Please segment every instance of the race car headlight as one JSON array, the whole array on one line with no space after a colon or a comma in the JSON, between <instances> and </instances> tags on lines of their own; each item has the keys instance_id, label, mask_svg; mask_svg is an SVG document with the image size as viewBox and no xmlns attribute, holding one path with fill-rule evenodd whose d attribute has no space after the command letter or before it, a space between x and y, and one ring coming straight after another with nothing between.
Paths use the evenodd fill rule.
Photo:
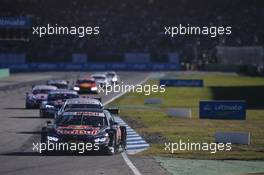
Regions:
<instances>
[{"instance_id":1,"label":"race car headlight","mask_svg":"<svg viewBox=\"0 0 264 175\"><path fill-rule=\"evenodd\" d=\"M112 80L114 82L118 80L115 76Z\"/></svg>"},{"instance_id":2,"label":"race car headlight","mask_svg":"<svg viewBox=\"0 0 264 175\"><path fill-rule=\"evenodd\" d=\"M107 141L108 139L108 134L104 134L106 135L103 137L96 138L94 141L97 143L102 143Z\"/></svg>"},{"instance_id":3,"label":"race car headlight","mask_svg":"<svg viewBox=\"0 0 264 175\"><path fill-rule=\"evenodd\" d=\"M59 139L56 137L51 136L47 136L47 138L49 141L53 141L57 142Z\"/></svg>"},{"instance_id":4,"label":"race car headlight","mask_svg":"<svg viewBox=\"0 0 264 175\"><path fill-rule=\"evenodd\" d=\"M106 138L104 136L103 138L99 138L95 139L95 142L97 143L100 142L98 143L102 142L105 142L106 140Z\"/></svg>"},{"instance_id":5,"label":"race car headlight","mask_svg":"<svg viewBox=\"0 0 264 175\"><path fill-rule=\"evenodd\" d=\"M80 88L75 86L73 89L73 90L78 91L80 90Z\"/></svg>"},{"instance_id":6,"label":"race car headlight","mask_svg":"<svg viewBox=\"0 0 264 175\"><path fill-rule=\"evenodd\" d=\"M49 105L45 105L46 108L53 109L54 107L55 106Z\"/></svg>"},{"instance_id":7,"label":"race car headlight","mask_svg":"<svg viewBox=\"0 0 264 175\"><path fill-rule=\"evenodd\" d=\"M93 91L97 91L97 87L95 86L96 87L92 87L91 90Z\"/></svg>"}]
</instances>

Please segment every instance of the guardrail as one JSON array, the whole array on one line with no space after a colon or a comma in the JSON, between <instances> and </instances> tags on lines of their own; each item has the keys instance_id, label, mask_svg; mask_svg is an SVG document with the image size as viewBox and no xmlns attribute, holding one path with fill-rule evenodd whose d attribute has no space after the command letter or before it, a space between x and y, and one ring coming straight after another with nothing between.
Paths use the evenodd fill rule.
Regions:
<instances>
[{"instance_id":1,"label":"guardrail","mask_svg":"<svg viewBox=\"0 0 264 175\"><path fill-rule=\"evenodd\" d=\"M62 63L36 63L18 64L0 65L1 66L7 67L9 68L11 72L22 72L43 71L64 71L68 70L79 71L93 71L120 70L127 70L146 71L151 70L149 71L170 70L180 70L180 65L178 64L164 63L91 63L84 64Z\"/></svg>"}]
</instances>

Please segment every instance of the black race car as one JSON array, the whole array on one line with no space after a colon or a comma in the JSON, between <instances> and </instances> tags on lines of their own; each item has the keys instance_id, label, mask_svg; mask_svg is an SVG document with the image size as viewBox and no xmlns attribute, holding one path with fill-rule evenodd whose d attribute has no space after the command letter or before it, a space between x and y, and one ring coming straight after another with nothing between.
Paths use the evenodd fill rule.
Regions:
<instances>
[{"instance_id":1,"label":"black race car","mask_svg":"<svg viewBox=\"0 0 264 175\"><path fill-rule=\"evenodd\" d=\"M49 150L48 146L44 153L48 153L51 151L79 151L77 150L68 150L62 149L58 145L63 145L68 148L67 145L79 144L83 143L92 145L92 149L84 150L87 151L98 151L106 153L111 155L117 152L125 150L126 146L126 126L121 126L115 122L114 116L108 110L92 108L88 109L74 109L63 113L54 120L54 124L51 124L51 121L47 122L47 126L42 128L41 137L41 143L47 145L52 144L57 146L56 149Z\"/></svg>"},{"instance_id":2,"label":"black race car","mask_svg":"<svg viewBox=\"0 0 264 175\"><path fill-rule=\"evenodd\" d=\"M59 89L68 89L69 87L69 81L63 80L48 80L47 83L47 85L50 85L55 86Z\"/></svg>"},{"instance_id":3,"label":"black race car","mask_svg":"<svg viewBox=\"0 0 264 175\"><path fill-rule=\"evenodd\" d=\"M59 89L61 90L56 90L49 92L48 97L47 95L47 100L42 102L41 106L40 107L40 117L54 117L56 112L61 108L67 99L79 98L77 97L79 97L77 92L71 90L67 90Z\"/></svg>"}]
</instances>

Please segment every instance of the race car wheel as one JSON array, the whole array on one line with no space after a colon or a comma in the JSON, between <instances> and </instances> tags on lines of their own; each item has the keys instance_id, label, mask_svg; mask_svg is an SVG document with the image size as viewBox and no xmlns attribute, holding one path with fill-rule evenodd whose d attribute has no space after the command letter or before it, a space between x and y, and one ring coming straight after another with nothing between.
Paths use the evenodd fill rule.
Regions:
<instances>
[{"instance_id":1,"label":"race car wheel","mask_svg":"<svg viewBox=\"0 0 264 175\"><path fill-rule=\"evenodd\" d=\"M116 142L116 132L112 133L111 133L110 137L111 135L111 140L109 146L108 147L107 154L110 155L114 155L116 152L117 145Z\"/></svg>"},{"instance_id":2,"label":"race car wheel","mask_svg":"<svg viewBox=\"0 0 264 175\"><path fill-rule=\"evenodd\" d=\"M42 110L40 110L39 114L42 119L44 116Z\"/></svg>"},{"instance_id":3,"label":"race car wheel","mask_svg":"<svg viewBox=\"0 0 264 175\"><path fill-rule=\"evenodd\" d=\"M32 108L31 105L30 106L27 102L25 105L26 109L31 109Z\"/></svg>"},{"instance_id":4,"label":"race car wheel","mask_svg":"<svg viewBox=\"0 0 264 175\"><path fill-rule=\"evenodd\" d=\"M47 128L45 127L43 127L41 131L41 143L46 143L47 139Z\"/></svg>"},{"instance_id":5,"label":"race car wheel","mask_svg":"<svg viewBox=\"0 0 264 175\"><path fill-rule=\"evenodd\" d=\"M41 131L41 143L45 143L46 145L47 139L47 128L45 127L43 127ZM47 150L43 150L41 153L41 155L45 156L49 154L49 151Z\"/></svg>"},{"instance_id":6,"label":"race car wheel","mask_svg":"<svg viewBox=\"0 0 264 175\"><path fill-rule=\"evenodd\" d=\"M121 143L120 144L124 152L125 148L126 150L127 140L127 136L126 127L124 126L120 126L121 134Z\"/></svg>"}]
</instances>

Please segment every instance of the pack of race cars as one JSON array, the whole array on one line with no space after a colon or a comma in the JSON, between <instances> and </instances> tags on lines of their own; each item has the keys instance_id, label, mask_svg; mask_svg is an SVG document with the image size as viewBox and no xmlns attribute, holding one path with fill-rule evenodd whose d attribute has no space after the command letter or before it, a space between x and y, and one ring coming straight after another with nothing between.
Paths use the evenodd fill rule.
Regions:
<instances>
[{"instance_id":1,"label":"pack of race cars","mask_svg":"<svg viewBox=\"0 0 264 175\"><path fill-rule=\"evenodd\" d=\"M100 98L82 97L79 96L80 93L98 93L97 90L98 86L106 87L110 84L117 83L119 82L119 78L115 72L108 72L106 73L97 73L90 76L80 77L70 87L70 82L65 80L51 80L47 81L46 85L37 85L32 88L31 92L26 94L26 98L25 107L28 109L39 109L40 117L52 118L54 122L48 121L46 126L43 127L41 133L41 143L89 143L96 144L100 151L111 155L126 149L126 126L121 126L115 121L115 117L118 113L118 109L105 109L101 102ZM45 153L50 152L47 149Z\"/></svg>"}]
</instances>

